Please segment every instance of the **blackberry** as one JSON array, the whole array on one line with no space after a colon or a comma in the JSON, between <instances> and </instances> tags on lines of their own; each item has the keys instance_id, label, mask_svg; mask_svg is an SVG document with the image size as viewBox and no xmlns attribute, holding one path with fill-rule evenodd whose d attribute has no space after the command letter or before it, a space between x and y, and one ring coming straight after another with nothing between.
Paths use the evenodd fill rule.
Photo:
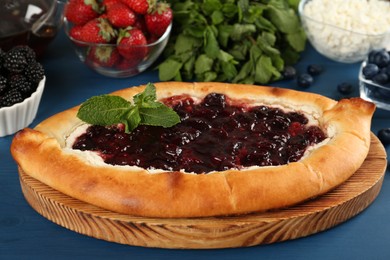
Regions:
<instances>
[{"instance_id":1,"label":"blackberry","mask_svg":"<svg viewBox=\"0 0 390 260\"><path fill-rule=\"evenodd\" d=\"M20 74L16 74L12 76L9 81L9 85L10 89L16 90L22 94L24 98L29 97L35 90L31 81L30 81L24 76Z\"/></svg>"},{"instance_id":2,"label":"blackberry","mask_svg":"<svg viewBox=\"0 0 390 260\"><path fill-rule=\"evenodd\" d=\"M8 81L7 78L1 75L0 76L0 94L5 92L6 88L7 90L7 85Z\"/></svg>"},{"instance_id":3,"label":"blackberry","mask_svg":"<svg viewBox=\"0 0 390 260\"><path fill-rule=\"evenodd\" d=\"M27 63L31 63L36 61L36 54L33 49L26 45L21 45L13 48L13 50L22 54L25 58L27 62Z\"/></svg>"},{"instance_id":4,"label":"blackberry","mask_svg":"<svg viewBox=\"0 0 390 260\"><path fill-rule=\"evenodd\" d=\"M3 66L6 53L7 52L4 52L0 47L0 70L2 66Z\"/></svg>"},{"instance_id":5,"label":"blackberry","mask_svg":"<svg viewBox=\"0 0 390 260\"><path fill-rule=\"evenodd\" d=\"M19 73L21 72L27 67L28 63L26 58L23 52L18 49L14 48L12 49L6 53L4 60L4 68L13 73Z\"/></svg>"},{"instance_id":6,"label":"blackberry","mask_svg":"<svg viewBox=\"0 0 390 260\"><path fill-rule=\"evenodd\" d=\"M35 62L30 63L28 67L23 72L27 79L34 83L37 83L43 79L44 75L44 69L42 65L38 62L33 61Z\"/></svg>"},{"instance_id":7,"label":"blackberry","mask_svg":"<svg viewBox=\"0 0 390 260\"><path fill-rule=\"evenodd\" d=\"M22 102L24 99L21 93L15 89L12 89L10 90L4 94L1 100L1 106L5 107L14 105L14 104Z\"/></svg>"}]
</instances>

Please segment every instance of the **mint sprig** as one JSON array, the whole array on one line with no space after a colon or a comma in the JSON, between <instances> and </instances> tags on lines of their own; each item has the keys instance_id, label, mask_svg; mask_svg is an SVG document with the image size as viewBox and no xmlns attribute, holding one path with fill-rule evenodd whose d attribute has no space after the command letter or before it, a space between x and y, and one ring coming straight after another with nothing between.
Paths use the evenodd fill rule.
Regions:
<instances>
[{"instance_id":1,"label":"mint sprig","mask_svg":"<svg viewBox=\"0 0 390 260\"><path fill-rule=\"evenodd\" d=\"M110 95L103 95L92 97L84 102L80 107L76 117L89 124L107 126L121 123L125 125L125 132L127 133L132 131L139 125L148 125L155 126L170 127L180 122L180 118L176 112L171 108L160 102L156 101L156 88L152 83L148 83L144 91L134 96L132 103L121 97Z\"/></svg>"},{"instance_id":2,"label":"mint sprig","mask_svg":"<svg viewBox=\"0 0 390 260\"><path fill-rule=\"evenodd\" d=\"M297 15L297 6L300 0L270 0L266 1L242 0L231 0L227 1L219 0L170 0L174 16L175 28L164 51L164 59L159 65L159 80L164 81L227 81L235 83L264 84L278 80L282 77L282 73L286 65L293 65L299 60L300 54L306 47L306 36Z\"/></svg>"}]
</instances>

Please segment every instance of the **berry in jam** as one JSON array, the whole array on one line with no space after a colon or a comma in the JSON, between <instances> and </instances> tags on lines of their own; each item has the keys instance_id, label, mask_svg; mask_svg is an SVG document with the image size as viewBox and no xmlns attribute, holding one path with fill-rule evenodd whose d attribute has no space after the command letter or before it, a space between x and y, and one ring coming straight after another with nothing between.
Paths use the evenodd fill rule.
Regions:
<instances>
[{"instance_id":1,"label":"berry in jam","mask_svg":"<svg viewBox=\"0 0 390 260\"><path fill-rule=\"evenodd\" d=\"M297 161L302 157L308 146L318 143L324 140L326 136L318 126L308 126L308 120L303 114L296 112L285 112L281 109L264 106L247 107L236 104L225 95L216 93L210 93L199 103L195 103L191 97L185 95L166 98L163 102L173 108L181 116L181 123L169 128L142 125L138 127L129 134L125 133L122 127L114 126L110 127L96 126L90 126L85 133L78 137L73 145L73 149L97 151L106 163L114 165L128 165L137 166L147 169L159 169L171 171L185 170L186 172L205 173L230 169L238 169L251 166L275 166Z\"/></svg>"}]
</instances>

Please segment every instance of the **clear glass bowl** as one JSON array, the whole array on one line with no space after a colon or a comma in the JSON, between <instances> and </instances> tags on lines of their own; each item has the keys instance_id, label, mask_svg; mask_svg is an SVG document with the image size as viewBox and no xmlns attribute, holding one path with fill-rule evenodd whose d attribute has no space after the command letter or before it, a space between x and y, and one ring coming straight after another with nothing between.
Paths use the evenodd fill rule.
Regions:
<instances>
[{"instance_id":1,"label":"clear glass bowl","mask_svg":"<svg viewBox=\"0 0 390 260\"><path fill-rule=\"evenodd\" d=\"M382 108L380 109L390 110L390 82L385 85L380 85L370 80L365 79L363 75L362 71L364 67L367 63L367 61L363 61L361 65L359 73L359 83L360 97L368 101L375 103L377 107Z\"/></svg>"},{"instance_id":2,"label":"clear glass bowl","mask_svg":"<svg viewBox=\"0 0 390 260\"><path fill-rule=\"evenodd\" d=\"M102 52L115 50L118 46L117 44L102 44L82 42L73 38L68 34L73 25L65 19L64 24L66 34L72 42L77 55L82 62L95 71L105 76L117 78L124 78L134 76L144 71L152 65L162 53L168 42L172 26L172 22L163 35L159 39L152 43L145 45L132 46L132 52L145 53L140 59L134 60L127 60L123 57L120 57L121 60L112 65L106 65L96 61L89 56L92 51L102 51Z\"/></svg>"},{"instance_id":3,"label":"clear glass bowl","mask_svg":"<svg viewBox=\"0 0 390 260\"><path fill-rule=\"evenodd\" d=\"M321 54L335 61L345 63L354 63L363 61L371 50L385 48L390 41L390 27L387 32L379 34L366 34L344 29L334 25L317 20L304 14L304 8L307 3L314 0L301 0L298 9L302 24L302 25L309 40L313 47Z\"/></svg>"}]
</instances>

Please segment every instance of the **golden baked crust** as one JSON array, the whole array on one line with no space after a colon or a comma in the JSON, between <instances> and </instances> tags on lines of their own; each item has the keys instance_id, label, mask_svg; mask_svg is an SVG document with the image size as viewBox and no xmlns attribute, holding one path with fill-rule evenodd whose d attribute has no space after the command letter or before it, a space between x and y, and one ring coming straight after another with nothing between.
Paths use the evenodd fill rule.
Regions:
<instances>
[{"instance_id":1,"label":"golden baked crust","mask_svg":"<svg viewBox=\"0 0 390 260\"><path fill-rule=\"evenodd\" d=\"M94 164L81 155L65 147L65 139L81 122L76 116L79 107L72 108L43 121L34 129L25 129L16 134L11 146L11 152L18 165L25 173L63 193L83 201L115 212L146 217L198 217L241 214L287 207L322 194L334 188L349 178L361 165L365 159L369 150L371 117L375 109L374 105L359 98L344 100L338 102L319 95L278 88L222 83L198 83L167 82L155 84L158 98L162 98L185 93L200 98L211 92L223 93L234 99L240 99L249 104L260 103L280 106L310 114L318 120L320 127L331 137L323 145L315 149L299 161L280 166L264 167L253 167L242 170L230 170L205 174L194 174L179 172L171 172L151 173L144 169L127 167ZM142 91L145 85L121 90L111 93L131 100L134 95Z\"/></svg>"}]
</instances>

